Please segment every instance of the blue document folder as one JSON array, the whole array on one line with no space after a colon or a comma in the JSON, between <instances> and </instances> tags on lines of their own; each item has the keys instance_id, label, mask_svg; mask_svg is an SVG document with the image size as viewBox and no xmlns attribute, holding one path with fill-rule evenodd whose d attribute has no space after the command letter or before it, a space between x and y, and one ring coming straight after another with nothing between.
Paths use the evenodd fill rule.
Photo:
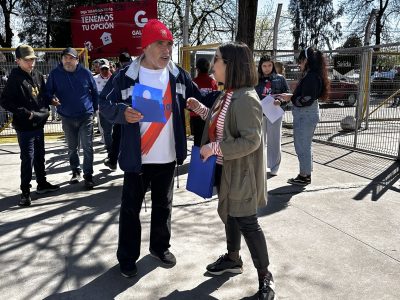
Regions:
<instances>
[{"instance_id":1,"label":"blue document folder","mask_svg":"<svg viewBox=\"0 0 400 300\"><path fill-rule=\"evenodd\" d=\"M192 147L191 157L188 174L186 189L204 198L211 198L212 196L215 174L216 160L216 156L211 156L204 162L200 155L200 148L196 146Z\"/></svg>"},{"instance_id":2,"label":"blue document folder","mask_svg":"<svg viewBox=\"0 0 400 300\"><path fill-rule=\"evenodd\" d=\"M152 87L140 84L135 84L132 94L132 107L143 115L141 122L154 122L165 123L166 121L164 110L162 93L161 89L152 88Z\"/></svg>"}]
</instances>

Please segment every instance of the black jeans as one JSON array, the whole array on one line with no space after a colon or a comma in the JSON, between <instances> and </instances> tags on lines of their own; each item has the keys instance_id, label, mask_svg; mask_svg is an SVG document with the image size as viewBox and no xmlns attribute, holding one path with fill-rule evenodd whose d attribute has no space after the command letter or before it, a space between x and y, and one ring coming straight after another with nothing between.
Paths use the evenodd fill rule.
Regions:
<instances>
[{"instance_id":1,"label":"black jeans","mask_svg":"<svg viewBox=\"0 0 400 300\"><path fill-rule=\"evenodd\" d=\"M119 151L120 147L121 131L121 124L118 124L114 123L112 129L112 142L110 150L108 152L108 157L110 161L110 163L115 164L117 163L118 159Z\"/></svg>"},{"instance_id":2,"label":"black jeans","mask_svg":"<svg viewBox=\"0 0 400 300\"><path fill-rule=\"evenodd\" d=\"M227 222L225 225L226 236L227 242L227 251L240 251L241 235L242 233L251 254L254 266L259 270L263 270L267 268L269 264L269 260L266 241L263 231L259 225L258 220L256 215L241 217L234 217L228 216Z\"/></svg>"},{"instance_id":3,"label":"black jeans","mask_svg":"<svg viewBox=\"0 0 400 300\"><path fill-rule=\"evenodd\" d=\"M162 253L170 247L169 243L171 235L171 216L173 192L175 162L164 164L144 164L142 167L142 173L125 172L124 179L119 224L119 237L117 255L119 263L124 266L129 265L137 261L140 255L141 235L141 230L140 213L145 193L150 185L151 187L151 197L152 203L150 241L150 249L157 253Z\"/></svg>"},{"instance_id":4,"label":"black jeans","mask_svg":"<svg viewBox=\"0 0 400 300\"><path fill-rule=\"evenodd\" d=\"M46 182L45 161L44 130L42 129L31 131L17 131L17 136L20 149L21 169L21 186L20 184L21 191L25 193L30 191L30 182L32 179L32 170L34 167L37 183L40 184Z\"/></svg>"}]
</instances>

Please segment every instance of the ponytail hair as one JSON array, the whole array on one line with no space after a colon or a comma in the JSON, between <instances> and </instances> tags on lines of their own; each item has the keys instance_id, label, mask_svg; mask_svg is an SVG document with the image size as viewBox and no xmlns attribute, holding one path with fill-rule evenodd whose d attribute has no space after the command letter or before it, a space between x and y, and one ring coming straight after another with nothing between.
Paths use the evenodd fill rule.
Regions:
<instances>
[{"instance_id":1,"label":"ponytail hair","mask_svg":"<svg viewBox=\"0 0 400 300\"><path fill-rule=\"evenodd\" d=\"M298 62L308 59L305 66L305 72L310 70L316 72L320 77L322 81L322 89L321 93L319 97L320 100L325 101L328 99L330 88L330 83L328 77L328 67L326 58L320 50L316 50L311 47L307 47L301 51L298 57Z\"/></svg>"}]
</instances>

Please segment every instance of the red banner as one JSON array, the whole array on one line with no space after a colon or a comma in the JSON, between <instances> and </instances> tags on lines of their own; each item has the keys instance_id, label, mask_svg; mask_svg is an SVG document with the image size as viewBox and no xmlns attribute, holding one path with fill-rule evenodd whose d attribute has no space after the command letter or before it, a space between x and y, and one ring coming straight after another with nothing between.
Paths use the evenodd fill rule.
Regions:
<instances>
[{"instance_id":1,"label":"red banner","mask_svg":"<svg viewBox=\"0 0 400 300\"><path fill-rule=\"evenodd\" d=\"M153 19L157 18L157 0L138 0L133 2L100 4L95 6L85 6L74 8L71 23L73 46L79 48L85 47L88 49L90 58L118 57L121 52L127 51L133 56L141 55L142 51L140 44L141 39L142 29L149 19Z\"/></svg>"}]
</instances>

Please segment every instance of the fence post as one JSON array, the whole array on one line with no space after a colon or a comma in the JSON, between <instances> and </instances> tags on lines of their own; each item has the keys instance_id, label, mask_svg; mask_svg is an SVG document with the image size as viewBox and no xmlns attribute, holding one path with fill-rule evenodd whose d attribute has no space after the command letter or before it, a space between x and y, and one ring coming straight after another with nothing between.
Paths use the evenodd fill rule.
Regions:
<instances>
[{"instance_id":1,"label":"fence post","mask_svg":"<svg viewBox=\"0 0 400 300\"><path fill-rule=\"evenodd\" d=\"M361 57L360 78L358 90L358 95L356 113L355 117L356 121L356 124L354 140L354 148L356 148L357 144L358 130L360 126L363 119L365 112L366 108L368 111L369 105L370 77L372 58L372 49L366 49L362 50ZM368 120L366 120L366 129L368 129Z\"/></svg>"}]
</instances>

